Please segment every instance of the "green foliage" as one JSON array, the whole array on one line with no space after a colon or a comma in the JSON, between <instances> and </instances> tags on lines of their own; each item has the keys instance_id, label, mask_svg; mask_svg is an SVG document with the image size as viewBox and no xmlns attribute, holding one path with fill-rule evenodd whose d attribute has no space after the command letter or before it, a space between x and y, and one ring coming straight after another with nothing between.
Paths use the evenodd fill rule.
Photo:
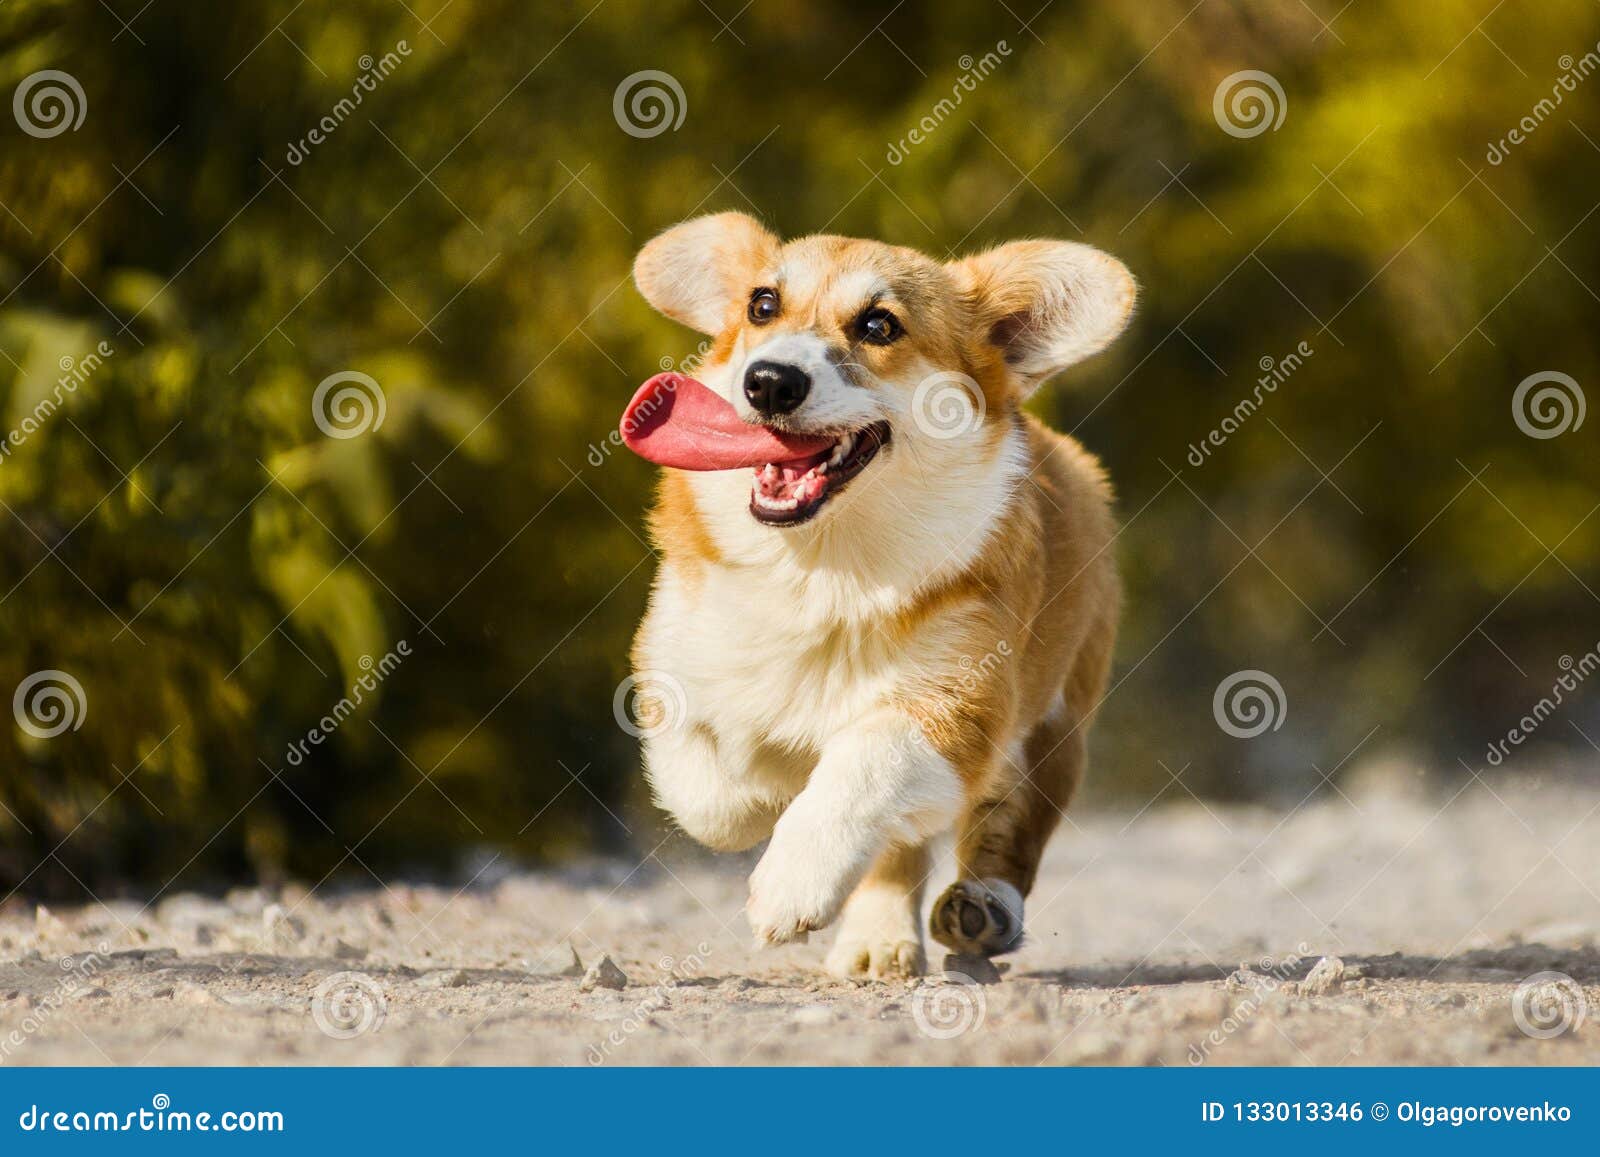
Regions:
<instances>
[{"instance_id":1,"label":"green foliage","mask_svg":"<svg viewBox=\"0 0 1600 1157\"><path fill-rule=\"evenodd\" d=\"M1097 732L1096 789L1142 802L1178 768L1197 791L1302 797L1367 734L1469 763L1527 707L1560 656L1596 645L1595 424L1539 441L1512 423L1511 391L1532 372L1561 369L1594 393L1599 118L1589 77L1496 166L1484 157L1600 38L1600 13L1582 4L1496 10L1462 2L1352 9L1327 30L1304 4L1056 2L1027 27L1004 5L907 5L888 15L856 5L522 4L504 0L185 5L15 0L0 6L0 84L7 93L41 68L69 71L87 95L82 127L42 140L0 120L0 413L16 431L103 340L112 351L0 465L0 690L46 668L71 672L88 700L81 727L47 740L0 728L0 881L74 888L112 878L286 871L308 876L434 863L478 845L558 857L625 836L610 810L638 797L637 752L611 711L654 560L639 536L651 472L606 439L633 386L697 339L649 313L626 280L633 251L656 230L692 213L743 207L790 235L828 229L954 253L1025 234L1084 239L1121 255L1144 285L1139 321L1119 346L1044 393L1039 412L1104 456L1123 495L1129 609L1117 679ZM1290 701L1286 727L1252 742L1228 738L1211 719L1211 694L1222 677L1247 666L1274 672ZM1282 127L1247 139L1223 133L1212 112L1217 85L1241 68L1269 71L1287 95ZM671 72L688 101L682 128L643 138L621 131L611 106L622 79L647 68ZM386 399L383 425L352 439L325 437L312 417L317 384L343 370L371 375ZM1195 467L1186 455L1253 390L1261 358L1282 359L1304 340L1314 352L1228 441ZM287 754L401 640L412 654L298 763ZM887 155L1003 39L1007 52L898 164ZM348 109L336 111L387 53L395 65Z\"/></svg>"}]
</instances>

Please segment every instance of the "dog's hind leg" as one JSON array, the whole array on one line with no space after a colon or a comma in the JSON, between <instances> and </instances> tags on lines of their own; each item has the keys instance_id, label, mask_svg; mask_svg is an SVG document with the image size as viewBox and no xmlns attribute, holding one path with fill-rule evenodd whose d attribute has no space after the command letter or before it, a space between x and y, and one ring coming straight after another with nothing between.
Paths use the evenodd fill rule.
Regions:
<instances>
[{"instance_id":1,"label":"dog's hind leg","mask_svg":"<svg viewBox=\"0 0 1600 1157\"><path fill-rule=\"evenodd\" d=\"M1007 761L1001 766L1010 773L963 814L958 830L957 854L959 879L934 902L929 929L936 940L959 953L993 956L1015 951L1023 939L1024 900L1033 888L1044 849L1083 778L1086 769L1089 722L1103 692L1109 667L1111 635L1109 629L1082 652L1054 710L1035 727L1013 758L1020 770Z\"/></svg>"},{"instance_id":2,"label":"dog's hind leg","mask_svg":"<svg viewBox=\"0 0 1600 1157\"><path fill-rule=\"evenodd\" d=\"M930 858L925 844L895 845L882 852L843 908L839 932L824 966L838 976L869 976L876 979L908 979L922 974L926 965L920 926L921 903Z\"/></svg>"},{"instance_id":3,"label":"dog's hind leg","mask_svg":"<svg viewBox=\"0 0 1600 1157\"><path fill-rule=\"evenodd\" d=\"M1011 776L962 817L956 851L960 878L936 900L930 919L930 931L936 940L958 953L992 956L1012 952L1022 943L1024 898L1031 892L1044 849L1084 773L1086 762L1085 729L1047 722L1038 725L1024 745L1022 756L1023 774Z\"/></svg>"}]
</instances>

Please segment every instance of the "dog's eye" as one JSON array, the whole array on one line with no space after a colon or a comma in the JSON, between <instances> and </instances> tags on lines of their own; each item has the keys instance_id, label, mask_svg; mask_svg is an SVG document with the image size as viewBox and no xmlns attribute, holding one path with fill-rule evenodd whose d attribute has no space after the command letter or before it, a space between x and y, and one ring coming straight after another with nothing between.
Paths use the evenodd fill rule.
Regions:
<instances>
[{"instance_id":1,"label":"dog's eye","mask_svg":"<svg viewBox=\"0 0 1600 1157\"><path fill-rule=\"evenodd\" d=\"M863 340L874 344L887 345L897 339L903 331L898 319L886 309L874 307L863 312L856 324Z\"/></svg>"},{"instance_id":2,"label":"dog's eye","mask_svg":"<svg viewBox=\"0 0 1600 1157\"><path fill-rule=\"evenodd\" d=\"M775 290L762 288L755 291L748 305L747 314L750 321L758 325L764 324L776 316L780 309L780 301Z\"/></svg>"}]
</instances>

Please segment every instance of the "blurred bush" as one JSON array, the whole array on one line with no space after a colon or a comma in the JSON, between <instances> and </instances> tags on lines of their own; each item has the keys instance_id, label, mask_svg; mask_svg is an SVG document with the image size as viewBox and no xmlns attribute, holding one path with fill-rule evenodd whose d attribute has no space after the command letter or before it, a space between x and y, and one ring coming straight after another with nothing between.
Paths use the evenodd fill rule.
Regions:
<instances>
[{"instance_id":1,"label":"blurred bush","mask_svg":"<svg viewBox=\"0 0 1600 1157\"><path fill-rule=\"evenodd\" d=\"M650 314L626 280L631 254L653 232L691 213L743 207L790 235L819 230L871 235L945 254L1031 233L1084 239L1120 254L1145 284L1140 320L1119 346L1045 394L1039 412L1104 455L1123 495L1130 607L1115 690L1097 731L1096 791L1142 803L1177 770L1196 792L1299 800L1366 738L1469 764L1548 686L1558 658L1596 645L1595 425L1532 439L1511 420L1515 384L1542 369L1594 384L1599 119L1587 75L1495 165L1486 156L1600 40L1593 6L1506 8L1452 2L1340 12L1337 4L1056 2L1029 23L1002 4L740 6L729 0L530 5L494 0L142 6L132 0L13 0L0 7L0 82L13 94L45 69L68 73L82 89L83 123L50 136L23 132L21 107L0 128L0 404L14 443L0 461L0 690L60 670L83 688L80 725L52 737L0 731L0 882L37 891L289 871L312 879L439 864L477 846L552 858L638 836L636 744L613 720L613 699L654 562L640 531L651 471L606 440L633 386L697 339ZM1239 668L1269 670L1286 690L1286 726L1247 742L1212 721L1212 691ZM1225 76L1262 69L1282 87L1283 124L1253 137L1222 131L1213 99ZM383 420L357 437L327 437L313 416L318 383L350 371L379 383ZM624 131L612 103L624 77L667 71L682 91L683 124L648 137ZM1311 352L1220 448L1192 451L1303 341Z\"/></svg>"}]
</instances>

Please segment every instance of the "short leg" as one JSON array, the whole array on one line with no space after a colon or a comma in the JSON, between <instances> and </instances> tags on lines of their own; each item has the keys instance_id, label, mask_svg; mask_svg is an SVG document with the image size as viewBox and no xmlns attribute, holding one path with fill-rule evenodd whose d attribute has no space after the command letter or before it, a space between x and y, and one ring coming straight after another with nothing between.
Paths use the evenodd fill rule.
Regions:
<instances>
[{"instance_id":1,"label":"short leg","mask_svg":"<svg viewBox=\"0 0 1600 1157\"><path fill-rule=\"evenodd\" d=\"M875 859L892 843L916 844L952 823L961 803L961 784L949 761L929 744L916 723L898 711L885 708L829 739L807 784L776 823L770 844L751 876L747 913L758 942L781 943L831 923Z\"/></svg>"},{"instance_id":2,"label":"short leg","mask_svg":"<svg viewBox=\"0 0 1600 1157\"><path fill-rule=\"evenodd\" d=\"M826 969L838 976L869 976L876 979L908 979L922 974L926 963L920 926L921 903L930 860L925 844L912 846L896 845L883 852L847 901L836 940L826 960Z\"/></svg>"},{"instance_id":3,"label":"short leg","mask_svg":"<svg viewBox=\"0 0 1600 1157\"><path fill-rule=\"evenodd\" d=\"M731 768L719 755L716 738L705 726L686 724L649 737L645 744L647 774L656 804L664 810L695 840L717 851L740 851L753 846L771 834L785 801L774 794L771 788L747 777L742 768Z\"/></svg>"},{"instance_id":4,"label":"short leg","mask_svg":"<svg viewBox=\"0 0 1600 1157\"><path fill-rule=\"evenodd\" d=\"M1039 724L1024 746L1022 761L1027 775L1014 776L969 810L962 820L957 849L960 878L935 901L929 927L934 938L957 953L996 956L1018 949L1023 939L1024 898L1031 892L1044 848L1082 777L1086 763L1086 728L1071 726L1076 717L1065 714L1060 719Z\"/></svg>"}]
</instances>

